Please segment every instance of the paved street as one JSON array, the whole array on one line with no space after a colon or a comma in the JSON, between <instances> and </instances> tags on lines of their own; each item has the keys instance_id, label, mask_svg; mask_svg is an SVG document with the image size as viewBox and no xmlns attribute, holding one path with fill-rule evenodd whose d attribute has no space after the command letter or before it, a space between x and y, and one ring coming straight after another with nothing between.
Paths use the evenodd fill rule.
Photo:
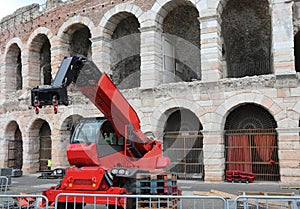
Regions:
<instances>
[{"instance_id":1,"label":"paved street","mask_svg":"<svg viewBox=\"0 0 300 209\"><path fill-rule=\"evenodd\" d=\"M178 184L183 192L183 195L193 195L193 191L209 191L212 189L233 194L237 194L238 191L244 191L244 192L248 191L271 192L290 193L294 192L295 194L299 194L299 190L293 190L281 189L278 183L274 182L255 182L250 184L240 183L228 183L226 182L217 184L213 183L205 183L201 181L195 181L179 180ZM60 181L60 179L38 179L39 174L34 174L30 175L23 175L22 177L12 178L12 183L8 190L8 194L19 194L21 193L38 194L54 185L57 185Z\"/></svg>"},{"instance_id":2,"label":"paved street","mask_svg":"<svg viewBox=\"0 0 300 209\"><path fill-rule=\"evenodd\" d=\"M256 182L248 184L242 183L233 183L225 182L217 184L218 183L206 183L199 181L183 181L179 180L178 184L179 184L181 189L185 192L182 193L185 195L192 195L194 190L195 191L203 191L207 192L211 190L216 190L229 193L232 194L236 194L240 191L243 192L248 192L252 191L255 192L267 192L286 193L290 193L299 194L298 190L285 189L281 189L279 183L273 182Z\"/></svg>"}]
</instances>

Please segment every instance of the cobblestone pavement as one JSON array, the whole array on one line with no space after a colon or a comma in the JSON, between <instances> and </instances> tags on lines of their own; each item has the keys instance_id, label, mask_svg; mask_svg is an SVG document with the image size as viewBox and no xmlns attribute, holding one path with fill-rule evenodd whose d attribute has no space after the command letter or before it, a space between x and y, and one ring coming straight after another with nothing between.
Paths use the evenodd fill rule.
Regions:
<instances>
[{"instance_id":1,"label":"cobblestone pavement","mask_svg":"<svg viewBox=\"0 0 300 209\"><path fill-rule=\"evenodd\" d=\"M236 194L240 191L245 192L249 191L262 192L268 192L291 193L295 193L296 195L300 194L298 190L292 190L284 189L280 188L279 183L275 182L256 182L247 184L243 183L229 183L225 182L219 183L205 183L201 181L178 180L178 184L180 188L183 192L183 195L193 195L193 191L210 191L211 189L229 193ZM7 194L18 194L22 193L35 194L41 194L41 192L55 185L59 184L62 179L38 179L39 174L31 174L29 175L24 175L20 177L12 178L12 183L8 190Z\"/></svg>"}]
</instances>

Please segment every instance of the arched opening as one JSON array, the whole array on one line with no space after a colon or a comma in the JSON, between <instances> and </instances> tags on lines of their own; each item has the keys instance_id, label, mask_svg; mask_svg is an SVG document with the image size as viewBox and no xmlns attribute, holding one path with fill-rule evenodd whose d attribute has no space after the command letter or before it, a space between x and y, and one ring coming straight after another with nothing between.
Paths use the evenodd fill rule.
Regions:
<instances>
[{"instance_id":1,"label":"arched opening","mask_svg":"<svg viewBox=\"0 0 300 209\"><path fill-rule=\"evenodd\" d=\"M189 179L199 179L204 180L203 148L203 136L201 132L202 126L199 120L194 113L189 110L181 108L181 109L172 110L172 112L168 118L166 124L165 124L163 141L164 149L164 155L170 158L171 164L169 168L169 172L177 173L180 178Z\"/></svg>"},{"instance_id":2,"label":"arched opening","mask_svg":"<svg viewBox=\"0 0 300 209\"><path fill-rule=\"evenodd\" d=\"M300 72L300 32L297 32L294 38L294 48L295 64L295 68L296 72Z\"/></svg>"},{"instance_id":3,"label":"arched opening","mask_svg":"<svg viewBox=\"0 0 300 209\"><path fill-rule=\"evenodd\" d=\"M111 61L112 81L121 89L126 89L138 87L140 86L140 68L141 64L140 51L140 47L141 41L139 27L140 29L140 24L137 18L133 15L129 13L124 12L119 14L114 17L119 23L116 26L112 34L111 53L110 52ZM121 18L122 20L117 20L117 19Z\"/></svg>"},{"instance_id":4,"label":"arched opening","mask_svg":"<svg viewBox=\"0 0 300 209\"><path fill-rule=\"evenodd\" d=\"M39 170L46 170L48 169L47 164L49 159L51 159L52 144L51 137L51 130L48 123L45 121L44 121L40 129L39 134L39 140L40 144L39 153L39 162L40 162L39 166Z\"/></svg>"},{"instance_id":5,"label":"arched opening","mask_svg":"<svg viewBox=\"0 0 300 209\"><path fill-rule=\"evenodd\" d=\"M226 5L221 16L222 20L221 31L224 42L223 45L223 54L226 64L228 77L239 77L269 74L271 73L271 16L269 10L269 4L267 0L229 0Z\"/></svg>"},{"instance_id":6,"label":"arched opening","mask_svg":"<svg viewBox=\"0 0 300 209\"><path fill-rule=\"evenodd\" d=\"M8 124L5 135L7 139L8 143L8 152L7 167L15 169L22 169L23 163L23 147L22 134L17 123L14 121Z\"/></svg>"},{"instance_id":7,"label":"arched opening","mask_svg":"<svg viewBox=\"0 0 300 209\"><path fill-rule=\"evenodd\" d=\"M58 162L57 163L62 166L69 166L69 164L66 153L67 146L70 144L71 137L73 133L78 121L82 116L78 115L74 114L76 115L71 115L66 118L62 124L61 128L60 129L60 140L61 144L59 148L57 149L56 150L56 154Z\"/></svg>"},{"instance_id":8,"label":"arched opening","mask_svg":"<svg viewBox=\"0 0 300 209\"><path fill-rule=\"evenodd\" d=\"M182 5L180 4L173 8L169 4L169 7L165 6L165 8L168 12L164 19L162 26L163 30L163 61L164 79L164 83L183 81L189 82L197 79L201 79L200 60L200 30L199 13L197 9L192 5L186 3Z\"/></svg>"},{"instance_id":9,"label":"arched opening","mask_svg":"<svg viewBox=\"0 0 300 209\"><path fill-rule=\"evenodd\" d=\"M253 104L243 104L235 109L227 116L225 127L225 144L226 166L226 170L238 170L244 172L250 172L255 174L255 180L262 181L280 181L278 151L277 139L277 135L276 131L277 125L272 115L260 106Z\"/></svg>"},{"instance_id":10,"label":"arched opening","mask_svg":"<svg viewBox=\"0 0 300 209\"><path fill-rule=\"evenodd\" d=\"M33 87L39 85L50 85L52 80L51 67L51 46L50 42L48 38L45 34L39 34L31 41L29 51L29 55L30 59L28 61L29 74L33 76L29 76L28 81L28 85Z\"/></svg>"},{"instance_id":11,"label":"arched opening","mask_svg":"<svg viewBox=\"0 0 300 209\"><path fill-rule=\"evenodd\" d=\"M69 31L70 37L69 41L70 47L70 56L79 55L81 55L91 58L92 54L91 45L91 40L90 42L91 34L89 29L87 26L80 24L75 24L71 26L70 25Z\"/></svg>"},{"instance_id":12,"label":"arched opening","mask_svg":"<svg viewBox=\"0 0 300 209\"><path fill-rule=\"evenodd\" d=\"M7 53L6 62L6 69L5 78L4 80L6 89L11 91L13 92L16 90L21 90L23 86L22 79L23 79L22 74L22 68L21 51L17 44L12 44L9 48Z\"/></svg>"},{"instance_id":13,"label":"arched opening","mask_svg":"<svg viewBox=\"0 0 300 209\"><path fill-rule=\"evenodd\" d=\"M70 138L73 133L79 119L83 117L79 115L71 115L65 119L63 123L62 128L61 127L62 135L61 133L62 138L67 139L68 137L68 140L66 141L70 142Z\"/></svg>"},{"instance_id":14,"label":"arched opening","mask_svg":"<svg viewBox=\"0 0 300 209\"><path fill-rule=\"evenodd\" d=\"M52 76L51 71L52 71L51 66L51 53L50 49L51 47L50 43L48 39L45 39L43 44L41 48L40 55L40 59L41 79L41 83L44 85L51 85L52 80Z\"/></svg>"}]
</instances>

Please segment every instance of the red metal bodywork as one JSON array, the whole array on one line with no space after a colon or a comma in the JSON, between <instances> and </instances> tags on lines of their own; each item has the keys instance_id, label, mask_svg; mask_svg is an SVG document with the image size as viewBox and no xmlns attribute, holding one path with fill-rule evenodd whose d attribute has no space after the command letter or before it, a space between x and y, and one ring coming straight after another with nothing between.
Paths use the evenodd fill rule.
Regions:
<instances>
[{"instance_id":1,"label":"red metal bodywork","mask_svg":"<svg viewBox=\"0 0 300 209\"><path fill-rule=\"evenodd\" d=\"M60 185L50 188L43 193L48 199L50 203L55 201L56 196L61 193L71 193L116 194L123 194L127 193L126 189L119 187L110 185L105 181L104 176L105 172L115 167L120 166L126 168L136 168L146 170L152 172L159 168L165 168L169 166L169 158L162 156L162 146L160 142L146 137L140 129L140 121L135 111L123 96L107 75L104 72L96 86L92 85L78 87L85 96L87 96L112 124L118 136L125 136L124 150L100 158L98 157L97 148L95 143L87 144L70 144L67 149L67 156L70 164L76 166L67 169L66 174ZM127 147L131 142L142 156L137 156ZM97 198L97 204L107 204L107 198ZM86 198L84 203L93 203L94 198ZM67 199L62 198L58 200L62 202L68 201L72 203L72 199ZM79 197L75 202L82 202ZM129 126L134 127L129 130Z\"/></svg>"},{"instance_id":2,"label":"red metal bodywork","mask_svg":"<svg viewBox=\"0 0 300 209\"><path fill-rule=\"evenodd\" d=\"M93 102L93 103L104 115L114 126L117 133L124 136L126 135L127 127L131 124L134 128L134 133L137 137L135 142L137 146L139 151L145 153L150 150L154 141L149 139L144 135L140 129L140 121L135 111L111 80L106 73L103 73L99 81L97 87L92 85L88 86L80 87L81 92Z\"/></svg>"},{"instance_id":3,"label":"red metal bodywork","mask_svg":"<svg viewBox=\"0 0 300 209\"><path fill-rule=\"evenodd\" d=\"M67 154L70 164L74 165L81 164L79 165L93 166L97 165L106 170L112 169L112 168L121 166L125 168L138 168L144 170L154 171L155 169L162 168L166 168L169 164L169 158L163 157L161 153L162 148L160 143L157 143L152 149L148 151L148 153L141 158L137 158L126 155L124 151L118 152L113 153L113 154L98 158L97 154L96 145L93 143L89 145L75 144L70 144L67 149Z\"/></svg>"}]
</instances>

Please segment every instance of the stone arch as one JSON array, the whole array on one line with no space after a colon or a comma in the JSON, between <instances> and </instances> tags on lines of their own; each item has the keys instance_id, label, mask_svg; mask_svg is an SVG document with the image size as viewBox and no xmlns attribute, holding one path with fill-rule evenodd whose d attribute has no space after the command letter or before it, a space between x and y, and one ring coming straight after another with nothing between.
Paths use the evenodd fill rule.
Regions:
<instances>
[{"instance_id":1,"label":"stone arch","mask_svg":"<svg viewBox=\"0 0 300 209\"><path fill-rule=\"evenodd\" d=\"M70 140L74 130L76 123L82 116L78 114L73 114L66 117L64 117L64 119L60 121L59 132L60 133L57 140L59 142L59 146L56 150L56 156L55 163L59 165L68 166L68 162L66 153L67 147L70 143Z\"/></svg>"},{"instance_id":2,"label":"stone arch","mask_svg":"<svg viewBox=\"0 0 300 209\"><path fill-rule=\"evenodd\" d=\"M201 8L203 8L203 3L202 1L195 2L190 0L185 1L177 0L159 0L161 1L156 1L152 7L151 10L154 14L154 20L158 25L159 28L162 28L159 26L161 26L164 19L170 11L171 11L175 8L180 6L189 5L197 8L198 12L200 13ZM202 6L199 5L201 5L202 3Z\"/></svg>"},{"instance_id":3,"label":"stone arch","mask_svg":"<svg viewBox=\"0 0 300 209\"><path fill-rule=\"evenodd\" d=\"M16 38L10 40L7 45L5 55L5 68L3 78L3 82L4 88L7 93L14 92L17 90L21 90L23 87L23 82L22 61L22 43L20 39Z\"/></svg>"},{"instance_id":4,"label":"stone arch","mask_svg":"<svg viewBox=\"0 0 300 209\"><path fill-rule=\"evenodd\" d=\"M27 56L27 60L24 64L24 68L26 69L26 74L31 76L27 76L27 85L25 86L32 87L36 86L41 85L51 85L52 74L51 59L52 59L51 52L51 47L54 41L54 36L52 32L47 28L43 27L39 27L33 31L27 41L28 48L26 52Z\"/></svg>"},{"instance_id":5,"label":"stone arch","mask_svg":"<svg viewBox=\"0 0 300 209\"><path fill-rule=\"evenodd\" d=\"M64 56L69 55L73 56L74 55L81 54L87 57L92 57L92 44L90 40L93 37L92 30L95 26L94 24L89 18L80 16L76 16L67 20L60 28L57 34L58 38L59 38L61 47L64 48Z\"/></svg>"},{"instance_id":6,"label":"stone arch","mask_svg":"<svg viewBox=\"0 0 300 209\"><path fill-rule=\"evenodd\" d=\"M76 127L73 127L77 124L76 123L79 119L83 117L84 116L82 116L78 114L72 114L74 115L70 115L61 122L63 122L61 126L60 125L60 129L63 133L63 131L70 131L70 134L72 134L72 130ZM63 139L63 136L62 137Z\"/></svg>"},{"instance_id":7,"label":"stone arch","mask_svg":"<svg viewBox=\"0 0 300 209\"><path fill-rule=\"evenodd\" d=\"M201 79L201 67L200 44L200 20L199 22L200 13L197 5L191 1L178 1L164 1L157 3L152 7L152 11L154 14L156 27L162 31L162 41L163 59L162 63L163 71L163 82L166 83L182 81L190 82L194 80Z\"/></svg>"},{"instance_id":8,"label":"stone arch","mask_svg":"<svg viewBox=\"0 0 300 209\"><path fill-rule=\"evenodd\" d=\"M218 16L222 16L221 15L223 11L223 10L227 4L230 0L219 0L219 3L218 3L216 8L217 10L216 9ZM267 0L269 4L271 4L271 0Z\"/></svg>"},{"instance_id":9,"label":"stone arch","mask_svg":"<svg viewBox=\"0 0 300 209\"><path fill-rule=\"evenodd\" d=\"M117 25L111 37L112 42L111 43L110 57L111 63L111 75L112 81L116 84L119 89L125 89L139 87L140 85L140 69L141 65L140 48L141 43L140 30L139 31L140 25L137 18L133 15L128 13L130 15L119 21L121 22ZM121 15L120 13L116 16Z\"/></svg>"},{"instance_id":10,"label":"stone arch","mask_svg":"<svg viewBox=\"0 0 300 209\"><path fill-rule=\"evenodd\" d=\"M173 132L171 131L182 132L195 131L199 131L203 129L203 128L196 114L189 110L185 108L173 108L168 110L167 110L166 114L169 115L169 116L164 127L164 132Z\"/></svg>"},{"instance_id":11,"label":"stone arch","mask_svg":"<svg viewBox=\"0 0 300 209\"><path fill-rule=\"evenodd\" d=\"M277 128L277 124L273 116L269 113L267 109L264 108L260 105L252 103L244 103L237 106L232 110L230 112L226 119L225 128L226 130L239 129L262 129ZM251 112L251 116L247 117L244 116L242 112L244 110L250 112ZM234 110L238 113L234 114L233 114ZM237 110L240 110L240 112L237 112ZM253 107L252 109L251 111L251 107ZM260 112L261 114L257 113ZM253 117L255 116L256 118Z\"/></svg>"},{"instance_id":12,"label":"stone arch","mask_svg":"<svg viewBox=\"0 0 300 209\"><path fill-rule=\"evenodd\" d=\"M77 116L77 115L81 117L88 117L95 116L95 114L92 109L86 109L75 107L71 107L73 108L66 108L61 115L61 116L57 123L59 128L62 128L60 129L64 130L63 126L64 126L67 119L68 117L70 120L70 117ZM102 114L99 110L99 114L102 115Z\"/></svg>"},{"instance_id":13,"label":"stone arch","mask_svg":"<svg viewBox=\"0 0 300 209\"><path fill-rule=\"evenodd\" d=\"M140 53L141 49L140 21L138 15L142 14L139 8L135 6L130 7L126 4L122 4L108 11L104 16L99 25L102 30L102 36L105 37L103 43L103 47L107 52L108 56L106 55L107 59L110 59L106 63L110 69L107 73L111 75L112 80L117 86L120 89L124 89L140 87L141 61ZM137 12L137 15L134 13L131 12Z\"/></svg>"},{"instance_id":14,"label":"stone arch","mask_svg":"<svg viewBox=\"0 0 300 209\"><path fill-rule=\"evenodd\" d=\"M272 70L271 65L271 48L272 24L269 4L268 0L261 1L257 0L247 0L242 2L237 0L224 1L225 5L220 16L222 20L221 27L221 33L223 41L223 59L226 60L227 77L239 77L270 74Z\"/></svg>"},{"instance_id":15,"label":"stone arch","mask_svg":"<svg viewBox=\"0 0 300 209\"><path fill-rule=\"evenodd\" d=\"M169 168L168 168L170 172L178 174L179 178L199 178L204 181L203 144L203 136L202 132L203 127L198 117L193 112L188 109L180 107L175 108L167 109L166 115L168 115L166 123L164 125L163 138L164 156L168 156L170 158L171 164Z\"/></svg>"},{"instance_id":16,"label":"stone arch","mask_svg":"<svg viewBox=\"0 0 300 209\"><path fill-rule=\"evenodd\" d=\"M20 38L12 38L14 39L10 39L7 43L5 49L5 53L3 54L7 55L8 51L11 46L11 45L16 44L21 51L23 51L23 44Z\"/></svg>"},{"instance_id":17,"label":"stone arch","mask_svg":"<svg viewBox=\"0 0 300 209\"><path fill-rule=\"evenodd\" d=\"M262 181L280 181L278 150L278 139L276 130L277 124L274 118L267 109L258 104L250 103L244 103L237 106L230 112L226 119L225 127L224 129L226 165L227 180L232 181L236 181L235 177L232 177L228 174L233 170L248 173L245 175L250 175L249 181L253 182L252 172L255 176L255 180ZM245 181L248 179L243 179L241 180Z\"/></svg>"},{"instance_id":18,"label":"stone arch","mask_svg":"<svg viewBox=\"0 0 300 209\"><path fill-rule=\"evenodd\" d=\"M95 28L95 26L91 19L87 18L89 17L77 16L75 16L69 19L65 22L64 23L59 29L57 33L57 36L60 38L62 38L64 35L69 29L71 27L75 24L80 24L84 25L89 28L89 29L92 33L92 31L96 32L95 31L91 29ZM94 34L92 34L92 37L94 37Z\"/></svg>"},{"instance_id":19,"label":"stone arch","mask_svg":"<svg viewBox=\"0 0 300 209\"><path fill-rule=\"evenodd\" d=\"M204 127L204 129L208 129L209 130L213 127L219 127L221 131L222 130L224 129L225 125L226 119L230 112L237 107L242 104L248 103L252 103L261 106L266 109L269 110L270 114L272 114L278 124L282 118L281 113L284 111L281 106L274 101L270 98L266 96L260 94L252 93L243 93L245 94L241 94L233 96L229 98L220 105L216 110L214 114L211 118L211 127Z\"/></svg>"},{"instance_id":20,"label":"stone arch","mask_svg":"<svg viewBox=\"0 0 300 209\"><path fill-rule=\"evenodd\" d=\"M30 35L27 41L27 44L30 45L36 37L37 36L40 34L44 34L49 40L51 45L53 45L55 40L54 41L55 37L51 30L45 27L39 27L35 29Z\"/></svg>"},{"instance_id":21,"label":"stone arch","mask_svg":"<svg viewBox=\"0 0 300 209\"><path fill-rule=\"evenodd\" d=\"M3 152L7 153L4 159L6 165L5 167L17 169L22 169L23 165L23 144L22 133L18 124L16 120L12 120L8 122L4 131L4 136L5 140L3 146L4 147Z\"/></svg>"},{"instance_id":22,"label":"stone arch","mask_svg":"<svg viewBox=\"0 0 300 209\"><path fill-rule=\"evenodd\" d=\"M112 45L111 37L115 29L122 19L126 18L130 15L135 15L139 23L141 23L141 18L145 12L138 6L134 4L129 3L125 2L127 3L122 3L118 4L107 11L103 16L98 25L94 30L95 38L93 41L95 44L95 46L99 46L101 48L101 52L96 49L94 54L95 56L94 60L98 65L102 72L107 72L110 76L112 73L111 67L112 65L111 57ZM131 50L127 51L130 52ZM122 15L119 14L122 13Z\"/></svg>"},{"instance_id":23,"label":"stone arch","mask_svg":"<svg viewBox=\"0 0 300 209\"><path fill-rule=\"evenodd\" d=\"M153 128L152 129L157 136L162 136L163 130L167 120L170 115L179 108L182 108L187 109L194 113L196 115L197 115L199 108L194 102L188 100L180 99L169 99L169 100L162 102L153 112L151 116L151 124Z\"/></svg>"},{"instance_id":24,"label":"stone arch","mask_svg":"<svg viewBox=\"0 0 300 209\"><path fill-rule=\"evenodd\" d=\"M52 143L51 136L52 136L50 127L48 122L44 121L42 125L39 132L40 143L39 158L39 170L45 170L49 169L48 164L48 160L52 160Z\"/></svg>"},{"instance_id":25,"label":"stone arch","mask_svg":"<svg viewBox=\"0 0 300 209\"><path fill-rule=\"evenodd\" d=\"M141 23L140 19L143 13L144 13L142 9L136 5L128 3L123 3L117 5L105 13L99 24L100 30L100 36L106 37L109 38L111 37L118 23L120 23L121 19L124 19L123 13L126 16L130 15L134 15L137 18L139 23ZM123 14L121 15L117 15L121 13Z\"/></svg>"},{"instance_id":26,"label":"stone arch","mask_svg":"<svg viewBox=\"0 0 300 209\"><path fill-rule=\"evenodd\" d=\"M47 169L47 160L52 158L52 146L51 133L53 129L53 128L50 127L52 123L48 123L47 120L46 120L39 118L35 118L37 119L33 120L29 127L28 138L28 143L27 148L28 150L26 154L28 158L28 159L32 159L28 166L30 168L28 168L30 172L34 172L38 171L42 169Z\"/></svg>"}]
</instances>

